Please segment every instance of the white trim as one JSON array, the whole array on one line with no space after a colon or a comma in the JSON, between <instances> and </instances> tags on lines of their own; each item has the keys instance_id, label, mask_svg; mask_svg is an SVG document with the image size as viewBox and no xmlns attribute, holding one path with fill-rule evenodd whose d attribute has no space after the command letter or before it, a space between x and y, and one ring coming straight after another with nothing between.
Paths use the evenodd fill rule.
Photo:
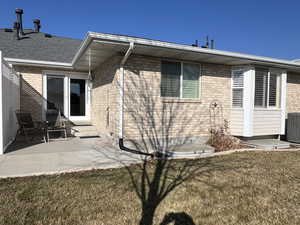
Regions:
<instances>
[{"instance_id":1,"label":"white trim","mask_svg":"<svg viewBox=\"0 0 300 225\"><path fill-rule=\"evenodd\" d=\"M42 75L42 80L43 84L42 89L43 102L42 111L42 118L45 122L46 118L47 104L47 74L43 72Z\"/></svg>"},{"instance_id":2,"label":"white trim","mask_svg":"<svg viewBox=\"0 0 300 225\"><path fill-rule=\"evenodd\" d=\"M245 60L249 60L249 63L263 63L270 64L267 66L273 65L289 67L293 69L300 69L300 64L297 62L286 60L272 58L239 53L218 50L214 49L202 48L185 45L153 40L149 39L129 37L127 36L107 34L101 33L91 32L87 32L86 37L82 43L81 43L80 47L73 58L71 63L67 63L48 61L37 60L33 60L14 58L5 58L5 60L12 64L27 65L40 66L55 67L73 69L75 65L85 51L94 40L98 42L111 42L117 45L122 45L133 42L137 45L144 46L156 47L172 49L206 54L209 55L229 57L239 59Z\"/></svg>"},{"instance_id":3,"label":"white trim","mask_svg":"<svg viewBox=\"0 0 300 225\"><path fill-rule=\"evenodd\" d=\"M180 63L181 68L180 71L180 90L179 97L173 97L165 96L161 96L161 91L160 94L160 98L164 99L173 99L194 100L198 100L201 98L202 94L202 64L200 63L188 61L182 60L162 59L161 61L161 65L163 61L168 62ZM185 64L189 64L196 65L199 67L198 82L198 97L194 98L184 98L183 95L183 65ZM160 74L161 76L163 75L161 74Z\"/></svg>"},{"instance_id":4,"label":"white trim","mask_svg":"<svg viewBox=\"0 0 300 225\"><path fill-rule=\"evenodd\" d=\"M79 72L61 71L48 70L44 70L42 71L43 77L43 87L42 94L43 92L43 97L46 101L43 101L43 109L42 116L43 120L46 120L47 103L47 76L55 76L59 77L60 75L63 80L64 84L64 113L67 118L74 121L84 120L89 121L91 117L90 115L91 109L90 110L91 105L90 100L91 99L90 95L90 91L88 83L88 74ZM85 80L85 116L71 116L70 113L70 80L73 79L80 79Z\"/></svg>"},{"instance_id":5,"label":"white trim","mask_svg":"<svg viewBox=\"0 0 300 225\"><path fill-rule=\"evenodd\" d=\"M42 70L42 73L51 74L51 75L66 76L66 75L70 76L70 75L74 76L79 77L79 79L83 78L84 79L88 79L88 73L80 72L67 71L59 70Z\"/></svg>"},{"instance_id":6,"label":"white trim","mask_svg":"<svg viewBox=\"0 0 300 225\"><path fill-rule=\"evenodd\" d=\"M254 103L254 87L255 83L254 76L255 71L254 68L252 68L245 71L244 72L244 92L243 99L244 119L244 123L243 136L248 137L254 136L253 135L253 119L254 113L253 115Z\"/></svg>"},{"instance_id":7,"label":"white trim","mask_svg":"<svg viewBox=\"0 0 300 225\"><path fill-rule=\"evenodd\" d=\"M3 66L2 61L3 63L2 52L1 50L0 53L0 155L4 154L3 137L3 99L1 98L3 98L2 94L3 95L2 85L3 73L2 75L3 68L2 68Z\"/></svg>"},{"instance_id":8,"label":"white trim","mask_svg":"<svg viewBox=\"0 0 300 225\"><path fill-rule=\"evenodd\" d=\"M281 106L281 134L285 134L285 130L286 110L286 96L287 78L287 73L285 70L281 75L281 100L280 98Z\"/></svg>"},{"instance_id":9,"label":"white trim","mask_svg":"<svg viewBox=\"0 0 300 225\"><path fill-rule=\"evenodd\" d=\"M97 39L114 41L118 44L117 42L129 42L127 43L133 42L137 45L141 45L157 47L161 47L165 48L183 50L193 52L208 54L208 55L223 56L241 59L248 60L255 62L270 63L279 64L287 66L291 66L300 69L300 64L292 61L278 59L266 57L258 56L247 54L238 53L213 49L203 48L199 48L191 46L166 42L147 39L142 38L138 38L125 36L108 34L92 32L88 32L87 36L91 38L97 38ZM83 47L80 49L82 51Z\"/></svg>"},{"instance_id":10,"label":"white trim","mask_svg":"<svg viewBox=\"0 0 300 225\"><path fill-rule=\"evenodd\" d=\"M90 96L89 86L88 83L89 81L87 77L75 76L77 75L73 76L72 75L67 77L66 76L67 82L67 91L66 96L67 94L68 112L68 118L72 121L89 121L90 119L90 100L89 102ZM85 81L85 116L71 116L71 97L70 93L71 87L71 79L80 79Z\"/></svg>"},{"instance_id":11,"label":"white trim","mask_svg":"<svg viewBox=\"0 0 300 225\"><path fill-rule=\"evenodd\" d=\"M86 37L82 43L81 44L78 50L72 60L72 66L76 65L75 64L82 55L87 47L89 46L92 40L92 37L91 32L87 32Z\"/></svg>"},{"instance_id":12,"label":"white trim","mask_svg":"<svg viewBox=\"0 0 300 225\"><path fill-rule=\"evenodd\" d=\"M6 61L11 64L18 65L26 65L39 66L56 67L72 69L72 64L70 63L55 62L51 61L33 60L24 59L14 58L5 58Z\"/></svg>"},{"instance_id":13,"label":"white trim","mask_svg":"<svg viewBox=\"0 0 300 225\"><path fill-rule=\"evenodd\" d=\"M232 68L231 73L231 108L234 109L243 109L244 107L244 94L245 90L244 92L245 80L245 73L246 69L244 68ZM233 106L233 90L235 89L242 89L243 93L242 92L243 97L242 102L242 107L239 107ZM237 71L242 72L243 74L243 87L234 87L233 82L234 84L233 75L234 77L234 72L236 72Z\"/></svg>"}]
</instances>

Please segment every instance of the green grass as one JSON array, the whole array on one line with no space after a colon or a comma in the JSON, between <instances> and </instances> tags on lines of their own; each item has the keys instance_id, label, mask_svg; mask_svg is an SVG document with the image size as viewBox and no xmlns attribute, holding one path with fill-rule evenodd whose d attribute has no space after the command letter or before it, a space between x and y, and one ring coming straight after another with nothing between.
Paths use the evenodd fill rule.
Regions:
<instances>
[{"instance_id":1,"label":"green grass","mask_svg":"<svg viewBox=\"0 0 300 225\"><path fill-rule=\"evenodd\" d=\"M249 152L216 157L211 159L205 167L209 172L199 173L178 186L171 192L167 196L157 208L153 224L159 224L168 213L179 213L183 212L191 217L195 224L215 225L240 224L277 224L300 225L300 152ZM139 224L141 209L141 202L137 196L128 172L125 168L108 170L98 170L68 174L8 179L0 179L0 224L6 225L31 224L82 224L87 225L102 224L108 225ZM131 166L132 176L140 176L137 166ZM173 161L179 167L185 161ZM205 161L201 159L197 162Z\"/></svg>"}]
</instances>

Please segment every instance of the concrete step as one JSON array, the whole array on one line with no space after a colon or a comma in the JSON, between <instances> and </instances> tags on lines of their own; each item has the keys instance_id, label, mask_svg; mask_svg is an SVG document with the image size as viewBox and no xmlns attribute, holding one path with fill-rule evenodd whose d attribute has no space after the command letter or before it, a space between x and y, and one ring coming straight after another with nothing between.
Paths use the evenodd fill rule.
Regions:
<instances>
[{"instance_id":1,"label":"concrete step","mask_svg":"<svg viewBox=\"0 0 300 225\"><path fill-rule=\"evenodd\" d=\"M89 125L82 125L78 126L73 126L71 129L72 136L73 135L77 137L86 137L97 136L99 135L97 130L95 126Z\"/></svg>"},{"instance_id":2,"label":"concrete step","mask_svg":"<svg viewBox=\"0 0 300 225\"><path fill-rule=\"evenodd\" d=\"M97 131L97 130L94 126L88 125L90 126L73 126L71 129L77 133L82 132L84 132Z\"/></svg>"},{"instance_id":3,"label":"concrete step","mask_svg":"<svg viewBox=\"0 0 300 225\"><path fill-rule=\"evenodd\" d=\"M83 121L72 121L72 124L75 126L92 126L92 125L91 121L85 120Z\"/></svg>"}]
</instances>

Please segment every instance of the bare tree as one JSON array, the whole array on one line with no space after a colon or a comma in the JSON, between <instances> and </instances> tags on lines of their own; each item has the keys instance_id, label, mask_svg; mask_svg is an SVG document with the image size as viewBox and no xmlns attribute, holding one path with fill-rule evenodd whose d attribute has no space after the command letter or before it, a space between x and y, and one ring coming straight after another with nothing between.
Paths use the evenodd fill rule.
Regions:
<instances>
[{"instance_id":1,"label":"bare tree","mask_svg":"<svg viewBox=\"0 0 300 225\"><path fill-rule=\"evenodd\" d=\"M188 125L195 117L196 110L193 110L193 104L188 106L189 111L188 114L181 103L177 101L161 101L159 94L158 88L153 87L153 80L146 78L142 72L138 71L132 71L126 76L124 101L125 107L125 133L125 139L130 141L131 147L141 152L154 153L157 157L153 159L147 157L143 157L142 163L135 166L134 169L131 167L126 167L129 174L136 193L141 202L141 207L142 211L140 221L140 225L152 225L157 207L174 189L189 179L195 179L208 174L213 170L217 170L220 165L213 165L210 159L196 160L176 160L168 159L168 156L173 154L180 146L185 144L189 141L189 137L194 128ZM163 224L170 220L170 218L176 219L176 214L170 214L165 217Z\"/></svg>"}]
</instances>

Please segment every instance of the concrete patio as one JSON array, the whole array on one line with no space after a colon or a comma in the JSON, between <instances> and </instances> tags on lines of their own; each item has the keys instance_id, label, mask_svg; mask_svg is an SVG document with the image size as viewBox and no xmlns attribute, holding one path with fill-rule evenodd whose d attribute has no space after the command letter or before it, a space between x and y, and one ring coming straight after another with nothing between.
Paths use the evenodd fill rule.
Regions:
<instances>
[{"instance_id":1,"label":"concrete patio","mask_svg":"<svg viewBox=\"0 0 300 225\"><path fill-rule=\"evenodd\" d=\"M33 175L50 174L83 170L94 169L101 169L121 167L130 164L140 162L140 156L125 152L123 152L114 147L104 138L94 138L82 139L77 137L75 138L70 138L67 140L60 140L47 143L40 143L27 145L22 142L13 143L9 148L6 154L0 156L0 178L8 177L29 176Z\"/></svg>"}]
</instances>

